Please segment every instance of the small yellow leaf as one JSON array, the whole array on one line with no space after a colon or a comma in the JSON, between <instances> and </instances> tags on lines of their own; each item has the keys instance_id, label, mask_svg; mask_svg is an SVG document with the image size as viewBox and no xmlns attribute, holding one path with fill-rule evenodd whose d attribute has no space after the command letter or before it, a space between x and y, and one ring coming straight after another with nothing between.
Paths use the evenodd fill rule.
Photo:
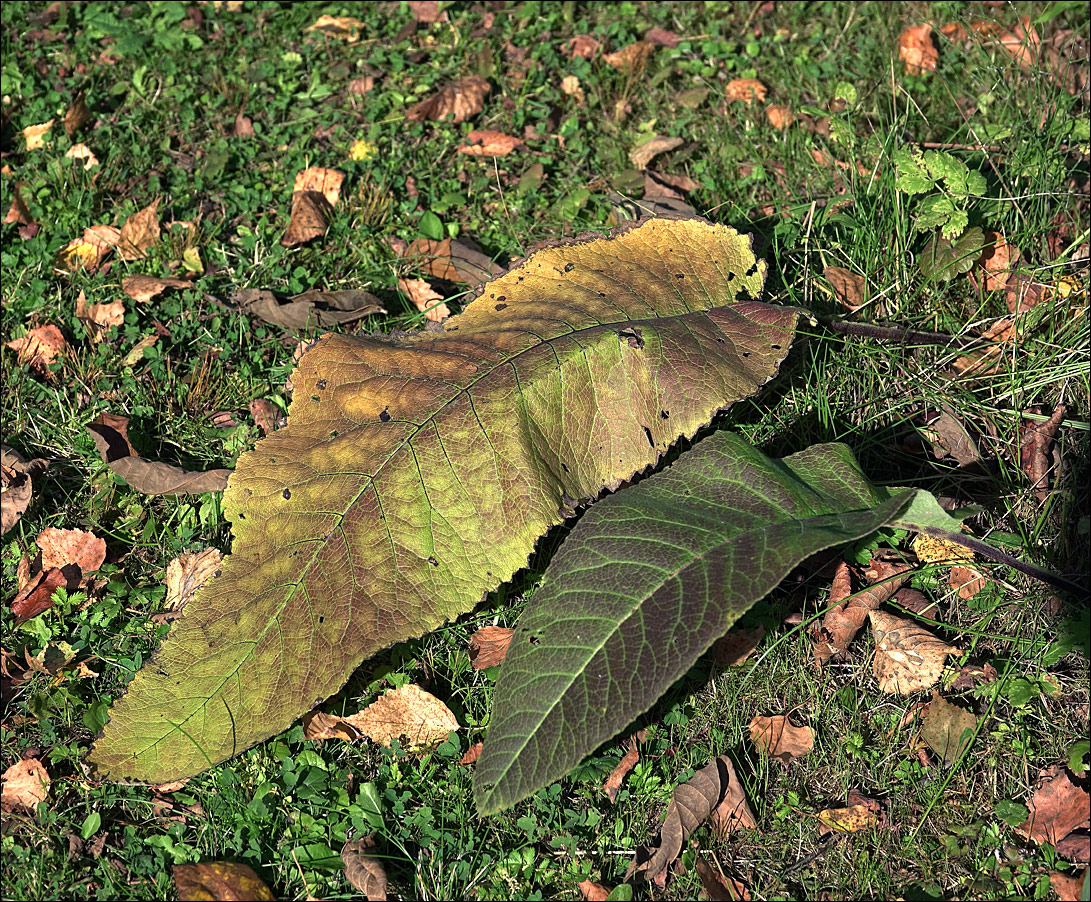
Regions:
<instances>
[{"instance_id":1,"label":"small yellow leaf","mask_svg":"<svg viewBox=\"0 0 1091 902\"><path fill-rule=\"evenodd\" d=\"M25 140L27 151L39 149L45 145L45 138L53 126L54 120L52 119L47 122L41 124L29 126L23 129L24 140Z\"/></svg>"}]
</instances>

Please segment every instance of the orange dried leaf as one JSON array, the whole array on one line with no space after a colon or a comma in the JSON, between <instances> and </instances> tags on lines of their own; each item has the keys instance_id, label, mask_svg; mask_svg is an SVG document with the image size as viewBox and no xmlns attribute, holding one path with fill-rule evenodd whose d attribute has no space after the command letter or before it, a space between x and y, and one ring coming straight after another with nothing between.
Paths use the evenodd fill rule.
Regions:
<instances>
[{"instance_id":1,"label":"orange dried leaf","mask_svg":"<svg viewBox=\"0 0 1091 902\"><path fill-rule=\"evenodd\" d=\"M322 195L330 206L334 207L338 202L341 188L345 175L340 171L328 168L318 167L311 167L297 172L293 189L293 194L300 192L316 192Z\"/></svg>"},{"instance_id":2,"label":"orange dried leaf","mask_svg":"<svg viewBox=\"0 0 1091 902\"><path fill-rule=\"evenodd\" d=\"M788 106L782 105L770 105L765 109L766 118L773 127L778 130L784 130L794 123L796 119L796 115Z\"/></svg>"},{"instance_id":3,"label":"orange dried leaf","mask_svg":"<svg viewBox=\"0 0 1091 902\"><path fill-rule=\"evenodd\" d=\"M767 94L767 88L758 79L735 79L727 83L725 90L726 99L729 103L742 102L749 106L755 102L764 104Z\"/></svg>"},{"instance_id":4,"label":"orange dried leaf","mask_svg":"<svg viewBox=\"0 0 1091 902\"><path fill-rule=\"evenodd\" d=\"M175 558L168 564L165 579L167 594L164 604L164 611L180 611L197 590L219 571L223 556L217 549L208 548L197 553L185 552Z\"/></svg>"},{"instance_id":5,"label":"orange dried leaf","mask_svg":"<svg viewBox=\"0 0 1091 902\"><path fill-rule=\"evenodd\" d=\"M755 716L749 726L749 733L752 741L760 751L785 763L808 754L812 751L814 738L813 730L808 727L797 727L790 723L787 715L776 715L771 717Z\"/></svg>"},{"instance_id":6,"label":"orange dried leaf","mask_svg":"<svg viewBox=\"0 0 1091 902\"><path fill-rule=\"evenodd\" d=\"M675 149L684 143L684 139L680 137L665 137L653 136L650 140L646 141L633 149L629 155L631 161L636 168L643 170L657 156Z\"/></svg>"},{"instance_id":7,"label":"orange dried leaf","mask_svg":"<svg viewBox=\"0 0 1091 902\"><path fill-rule=\"evenodd\" d=\"M930 688L939 682L947 655L960 654L960 650L947 644L922 627L909 620L877 610L869 612L876 645L873 670L881 692L893 694L908 694Z\"/></svg>"},{"instance_id":8,"label":"orange dried leaf","mask_svg":"<svg viewBox=\"0 0 1091 902\"><path fill-rule=\"evenodd\" d=\"M864 277L843 267L832 266L826 268L823 274L832 287L839 302L846 308L851 311L859 310L868 300L868 294Z\"/></svg>"},{"instance_id":9,"label":"orange dried leaf","mask_svg":"<svg viewBox=\"0 0 1091 902\"><path fill-rule=\"evenodd\" d=\"M603 61L609 66L629 74L635 74L642 70L647 60L655 49L655 45L646 41L637 41L622 48L615 52L603 55Z\"/></svg>"},{"instance_id":10,"label":"orange dried leaf","mask_svg":"<svg viewBox=\"0 0 1091 902\"><path fill-rule=\"evenodd\" d=\"M91 328L94 336L101 330L122 325L124 321L125 310L123 302L115 301L104 304L88 304L84 293L82 289L77 298L75 308L75 316Z\"/></svg>"},{"instance_id":11,"label":"orange dried leaf","mask_svg":"<svg viewBox=\"0 0 1091 902\"><path fill-rule=\"evenodd\" d=\"M900 35L898 43L900 59L905 63L905 74L915 76L936 70L938 61L938 53L931 39L932 26L928 23L908 28Z\"/></svg>"},{"instance_id":12,"label":"orange dried leaf","mask_svg":"<svg viewBox=\"0 0 1091 902\"><path fill-rule=\"evenodd\" d=\"M408 296L418 310L424 313L426 319L436 322L440 322L451 315L450 309L443 301L443 296L434 290L426 280L398 278L398 289Z\"/></svg>"},{"instance_id":13,"label":"orange dried leaf","mask_svg":"<svg viewBox=\"0 0 1091 902\"><path fill-rule=\"evenodd\" d=\"M123 260L129 261L146 258L147 250L160 240L159 218L157 210L159 202L157 198L152 204L129 217L121 227L118 242L118 253Z\"/></svg>"},{"instance_id":14,"label":"orange dried leaf","mask_svg":"<svg viewBox=\"0 0 1091 902\"><path fill-rule=\"evenodd\" d=\"M25 364L38 375L46 375L50 364L69 351L68 346L61 332L56 326L47 325L34 328L23 337L9 341L6 346L17 352L19 364Z\"/></svg>"},{"instance_id":15,"label":"orange dried leaf","mask_svg":"<svg viewBox=\"0 0 1091 902\"><path fill-rule=\"evenodd\" d=\"M601 49L601 42L589 35L584 35L580 34L568 40L564 46L563 52L571 58L577 58L592 59L598 54Z\"/></svg>"},{"instance_id":16,"label":"orange dried leaf","mask_svg":"<svg viewBox=\"0 0 1091 902\"><path fill-rule=\"evenodd\" d=\"M350 43L354 43L359 40L361 30L365 27L364 23L357 19L346 16L334 16L327 14L323 14L311 25L306 28L304 32L316 32L326 37Z\"/></svg>"},{"instance_id":17,"label":"orange dried leaf","mask_svg":"<svg viewBox=\"0 0 1091 902\"><path fill-rule=\"evenodd\" d=\"M1039 775L1036 788L1028 804L1029 816L1023 824L1015 828L1017 833L1039 844L1047 842L1056 846L1074 831L1088 827L1091 813L1091 799L1087 790L1073 781L1068 771L1060 765L1053 765L1044 769Z\"/></svg>"},{"instance_id":18,"label":"orange dried leaf","mask_svg":"<svg viewBox=\"0 0 1091 902\"><path fill-rule=\"evenodd\" d=\"M304 721L305 738L312 739L342 738L351 741L363 735L380 745L390 745L393 741L405 737L409 748L420 748L444 741L450 732L459 729L458 721L444 703L418 686L411 684L388 692L361 712L345 717L313 711Z\"/></svg>"},{"instance_id":19,"label":"orange dried leaf","mask_svg":"<svg viewBox=\"0 0 1091 902\"><path fill-rule=\"evenodd\" d=\"M80 91L69 105L64 116L63 123L66 134L71 139L85 125L92 120L93 115L85 104L85 92Z\"/></svg>"},{"instance_id":20,"label":"orange dried leaf","mask_svg":"<svg viewBox=\"0 0 1091 902\"><path fill-rule=\"evenodd\" d=\"M60 529L51 527L42 531L36 539L36 543L41 552L42 569L60 568L75 564L85 574L98 570L106 559L106 544L104 540L87 531L76 529Z\"/></svg>"},{"instance_id":21,"label":"orange dried leaf","mask_svg":"<svg viewBox=\"0 0 1091 902\"><path fill-rule=\"evenodd\" d=\"M615 803L622 784L625 778L629 774L639 761L639 736L635 735L630 738L628 747L622 758L608 776L603 785L604 790L611 804Z\"/></svg>"},{"instance_id":22,"label":"orange dried leaf","mask_svg":"<svg viewBox=\"0 0 1091 902\"><path fill-rule=\"evenodd\" d=\"M1005 289L1021 256L1018 250L1007 242L1003 235L995 232L986 232L987 243L976 265L983 271L985 288L988 292Z\"/></svg>"},{"instance_id":23,"label":"orange dried leaf","mask_svg":"<svg viewBox=\"0 0 1091 902\"><path fill-rule=\"evenodd\" d=\"M68 580L60 568L53 568L37 573L18 593L12 603L12 608L17 624L34 617L52 607L54 593L57 589L67 585Z\"/></svg>"},{"instance_id":24,"label":"orange dried leaf","mask_svg":"<svg viewBox=\"0 0 1091 902\"><path fill-rule=\"evenodd\" d=\"M512 628L496 626L486 626L476 631L469 639L469 655L472 666L475 670L479 670L498 665L504 660L514 632Z\"/></svg>"},{"instance_id":25,"label":"orange dried leaf","mask_svg":"<svg viewBox=\"0 0 1091 902\"><path fill-rule=\"evenodd\" d=\"M146 275L133 275L124 277L122 281L122 290L126 295L140 303L145 303L153 300L169 288L182 289L192 287L193 283L182 279L174 278L159 278Z\"/></svg>"},{"instance_id":26,"label":"orange dried leaf","mask_svg":"<svg viewBox=\"0 0 1091 902\"><path fill-rule=\"evenodd\" d=\"M15 763L5 770L2 776L2 789L0 789L0 808L6 812L21 810L26 811L33 811L38 804L46 800L49 794L50 776L44 765L36 759L28 758Z\"/></svg>"},{"instance_id":27,"label":"orange dried leaf","mask_svg":"<svg viewBox=\"0 0 1091 902\"><path fill-rule=\"evenodd\" d=\"M80 161L85 171L99 165L99 160L88 146L82 143L78 143L71 146L65 153L66 158Z\"/></svg>"},{"instance_id":28,"label":"orange dried leaf","mask_svg":"<svg viewBox=\"0 0 1091 902\"><path fill-rule=\"evenodd\" d=\"M582 898L587 902L606 902L609 898L610 894L612 890L600 884L587 880L583 880L578 885Z\"/></svg>"},{"instance_id":29,"label":"orange dried leaf","mask_svg":"<svg viewBox=\"0 0 1091 902\"><path fill-rule=\"evenodd\" d=\"M458 147L457 152L461 154L479 156L491 156L495 157L507 155L523 144L521 140L498 131L485 130L487 131L471 131L466 137L463 144Z\"/></svg>"},{"instance_id":30,"label":"orange dried leaf","mask_svg":"<svg viewBox=\"0 0 1091 902\"><path fill-rule=\"evenodd\" d=\"M479 114L484 109L484 100L490 89L489 81L480 76L472 75L445 86L434 94L413 106L407 111L406 116L411 121L431 120L436 121L446 121L450 116L450 121L457 124Z\"/></svg>"},{"instance_id":31,"label":"orange dried leaf","mask_svg":"<svg viewBox=\"0 0 1091 902\"><path fill-rule=\"evenodd\" d=\"M3 224L9 224L16 223L22 225L26 225L32 223L33 219L21 195L21 184L17 183L13 189L12 201L8 211L3 220Z\"/></svg>"}]
</instances>

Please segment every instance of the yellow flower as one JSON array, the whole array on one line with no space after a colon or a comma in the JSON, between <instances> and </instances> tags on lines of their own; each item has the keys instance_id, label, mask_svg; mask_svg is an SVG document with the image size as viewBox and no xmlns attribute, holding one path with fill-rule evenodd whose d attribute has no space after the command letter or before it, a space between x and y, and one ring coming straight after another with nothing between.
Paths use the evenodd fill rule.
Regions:
<instances>
[{"instance_id":1,"label":"yellow flower","mask_svg":"<svg viewBox=\"0 0 1091 902\"><path fill-rule=\"evenodd\" d=\"M354 161L365 161L373 157L377 154L378 149L376 145L364 139L360 139L355 141L351 148L349 156Z\"/></svg>"}]
</instances>

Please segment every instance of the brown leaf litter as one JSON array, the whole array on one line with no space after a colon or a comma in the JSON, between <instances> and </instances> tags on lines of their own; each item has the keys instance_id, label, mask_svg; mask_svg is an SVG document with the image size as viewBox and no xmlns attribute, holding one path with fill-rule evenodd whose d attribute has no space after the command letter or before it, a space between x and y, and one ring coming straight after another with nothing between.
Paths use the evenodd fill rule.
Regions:
<instances>
[{"instance_id":1,"label":"brown leaf litter","mask_svg":"<svg viewBox=\"0 0 1091 902\"><path fill-rule=\"evenodd\" d=\"M869 614L876 643L873 671L878 681L880 692L892 694L908 694L930 688L938 683L943 671L946 656L960 654L960 650L947 644L914 622L875 609Z\"/></svg>"},{"instance_id":2,"label":"brown leaf litter","mask_svg":"<svg viewBox=\"0 0 1091 902\"><path fill-rule=\"evenodd\" d=\"M814 738L813 730L808 726L798 727L790 722L787 715L759 716L753 718L748 727L750 737L756 748L762 753L786 763L809 754L813 750Z\"/></svg>"}]
</instances>

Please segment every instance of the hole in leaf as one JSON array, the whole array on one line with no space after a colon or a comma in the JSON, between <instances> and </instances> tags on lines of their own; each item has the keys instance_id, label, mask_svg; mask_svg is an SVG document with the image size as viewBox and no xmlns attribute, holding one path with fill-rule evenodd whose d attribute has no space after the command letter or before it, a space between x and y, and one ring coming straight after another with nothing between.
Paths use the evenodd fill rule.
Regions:
<instances>
[{"instance_id":1,"label":"hole in leaf","mask_svg":"<svg viewBox=\"0 0 1091 902\"><path fill-rule=\"evenodd\" d=\"M324 390L327 386L328 382L324 379L320 379L315 386L320 390Z\"/></svg>"},{"instance_id":2,"label":"hole in leaf","mask_svg":"<svg viewBox=\"0 0 1091 902\"><path fill-rule=\"evenodd\" d=\"M388 408L384 408L384 410L379 413L379 418L381 422L388 422L391 418L388 412Z\"/></svg>"},{"instance_id":3,"label":"hole in leaf","mask_svg":"<svg viewBox=\"0 0 1091 902\"><path fill-rule=\"evenodd\" d=\"M575 267L575 263L567 263L564 268L564 271L567 273L572 271Z\"/></svg>"},{"instance_id":4,"label":"hole in leaf","mask_svg":"<svg viewBox=\"0 0 1091 902\"><path fill-rule=\"evenodd\" d=\"M439 566L439 561L433 556L429 556L428 561L432 566L437 567Z\"/></svg>"},{"instance_id":5,"label":"hole in leaf","mask_svg":"<svg viewBox=\"0 0 1091 902\"><path fill-rule=\"evenodd\" d=\"M562 463L561 465L562 469L566 474L571 472L569 468L566 464Z\"/></svg>"},{"instance_id":6,"label":"hole in leaf","mask_svg":"<svg viewBox=\"0 0 1091 902\"><path fill-rule=\"evenodd\" d=\"M683 280L685 277L685 275L681 273L677 274L676 274L675 278L679 280Z\"/></svg>"},{"instance_id":7,"label":"hole in leaf","mask_svg":"<svg viewBox=\"0 0 1091 902\"><path fill-rule=\"evenodd\" d=\"M661 419L665 420L669 419L669 411L665 410L661 410L659 415Z\"/></svg>"},{"instance_id":8,"label":"hole in leaf","mask_svg":"<svg viewBox=\"0 0 1091 902\"><path fill-rule=\"evenodd\" d=\"M287 488L282 492L282 497L286 500L290 500L291 496L291 491Z\"/></svg>"},{"instance_id":9,"label":"hole in leaf","mask_svg":"<svg viewBox=\"0 0 1091 902\"><path fill-rule=\"evenodd\" d=\"M494 306L495 311L501 311L507 308L508 304L499 303Z\"/></svg>"},{"instance_id":10,"label":"hole in leaf","mask_svg":"<svg viewBox=\"0 0 1091 902\"><path fill-rule=\"evenodd\" d=\"M648 426L642 426L643 430L650 446L654 448L655 446L654 440L651 431Z\"/></svg>"}]
</instances>

